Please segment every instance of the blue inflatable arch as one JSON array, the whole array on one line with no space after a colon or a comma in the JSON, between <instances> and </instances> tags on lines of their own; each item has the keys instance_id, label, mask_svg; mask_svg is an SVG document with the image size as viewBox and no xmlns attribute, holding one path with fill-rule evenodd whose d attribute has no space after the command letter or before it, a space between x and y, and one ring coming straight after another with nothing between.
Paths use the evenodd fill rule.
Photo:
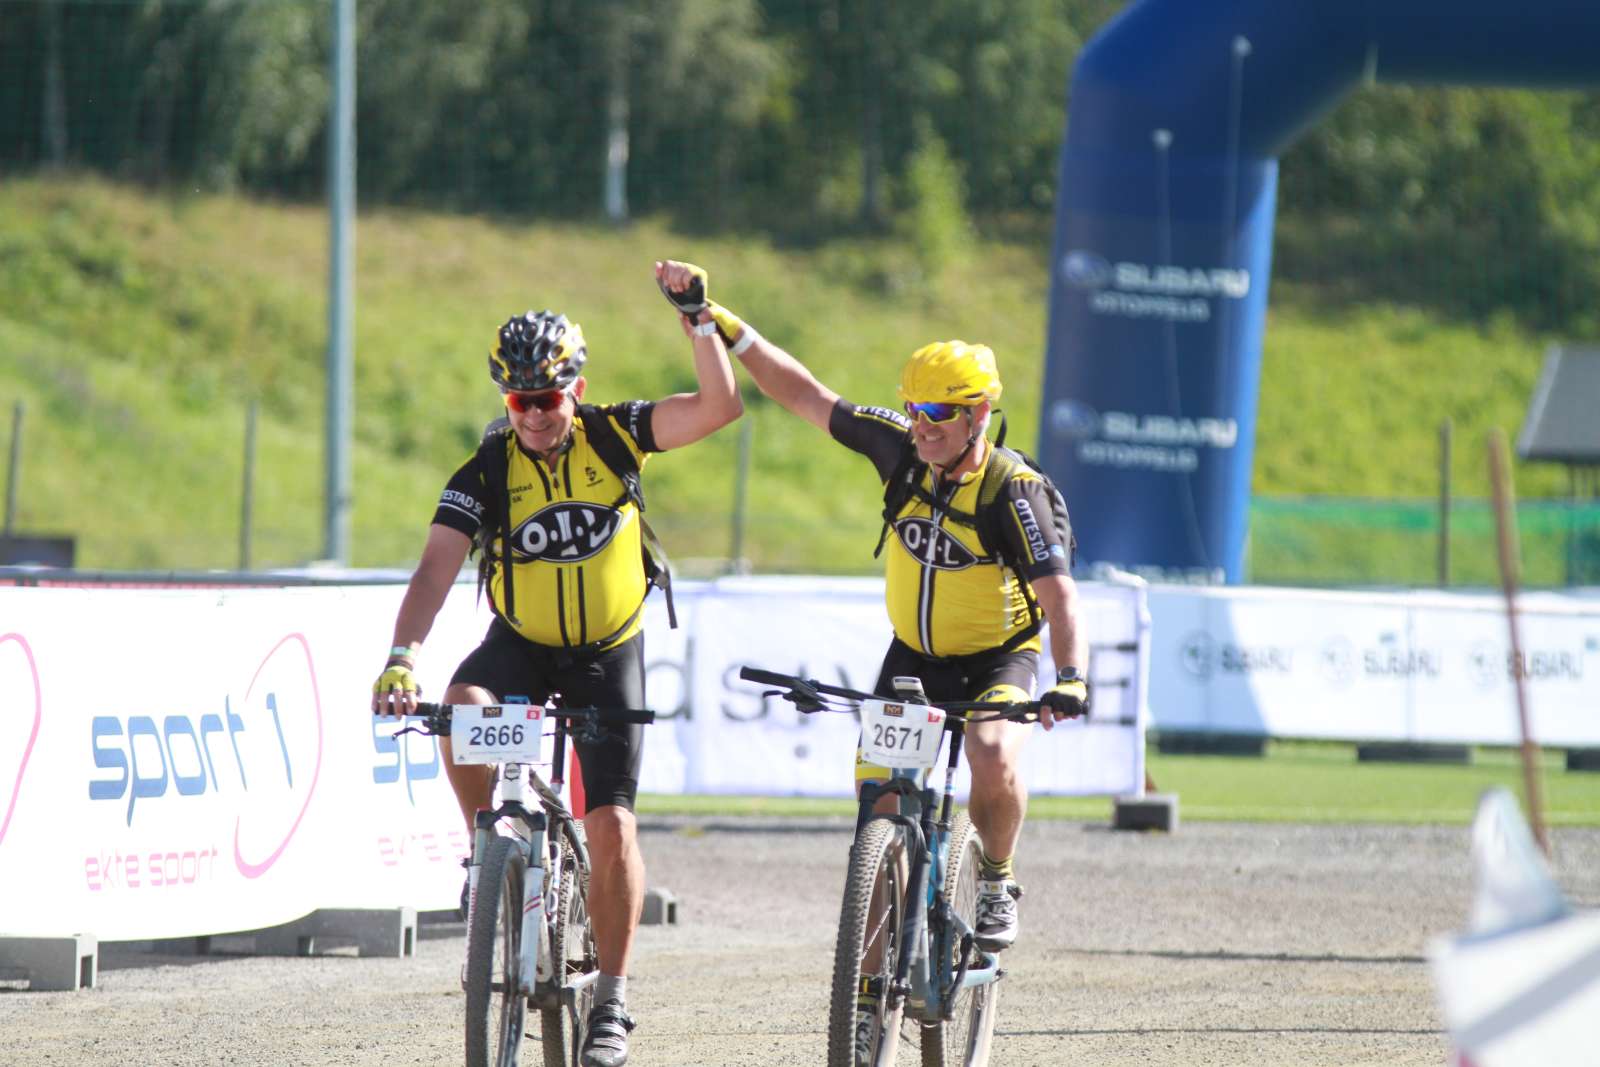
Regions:
<instances>
[{"instance_id":1,"label":"blue inflatable arch","mask_svg":"<svg viewBox=\"0 0 1600 1067\"><path fill-rule=\"evenodd\" d=\"M1571 87L1594 85L1600 72L1600 0L1136 0L1085 48L1075 68L1058 195L1040 448L1042 462L1068 497L1083 563L1114 566L1169 580L1239 581L1247 522L1262 341L1270 268L1279 153L1355 86L1372 81Z\"/></svg>"}]
</instances>

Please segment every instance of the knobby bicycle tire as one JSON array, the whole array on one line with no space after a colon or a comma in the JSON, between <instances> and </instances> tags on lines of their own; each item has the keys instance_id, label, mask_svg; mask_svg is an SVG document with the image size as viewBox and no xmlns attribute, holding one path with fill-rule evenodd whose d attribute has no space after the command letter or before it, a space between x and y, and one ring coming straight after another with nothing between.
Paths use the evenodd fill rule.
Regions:
<instances>
[{"instance_id":1,"label":"knobby bicycle tire","mask_svg":"<svg viewBox=\"0 0 1600 1067\"><path fill-rule=\"evenodd\" d=\"M563 832L559 850L560 890L555 912L551 951L555 980L559 986L599 968L587 905L588 872L580 866L576 850ZM594 985L590 984L578 995L575 1020L563 1003L541 1009L541 1029L545 1067L576 1067L589 1011L592 1005Z\"/></svg>"},{"instance_id":2,"label":"knobby bicycle tire","mask_svg":"<svg viewBox=\"0 0 1600 1067\"><path fill-rule=\"evenodd\" d=\"M469 936L466 970L466 1067L515 1067L524 1029L526 998L518 993L517 985L525 861L522 852L510 838L496 837L491 841L480 871Z\"/></svg>"},{"instance_id":3,"label":"knobby bicycle tire","mask_svg":"<svg viewBox=\"0 0 1600 1067\"><path fill-rule=\"evenodd\" d=\"M953 1015L948 1022L923 1027L921 1046L923 1067L986 1067L998 1009L998 982L956 992ZM945 898L970 927L975 925L977 884L981 863L981 841L965 812L958 812L952 822L944 882ZM958 957L959 942L948 945L952 969Z\"/></svg>"},{"instance_id":4,"label":"knobby bicycle tire","mask_svg":"<svg viewBox=\"0 0 1600 1067\"><path fill-rule=\"evenodd\" d=\"M835 956L828 1029L828 1067L856 1067L854 1051L858 996L866 950L878 939L883 947L873 971L887 985L901 950L900 936L907 903L904 852L896 825L885 819L873 819L864 826L853 844L840 917ZM898 1043L903 1007L889 1012L887 994L879 1002L878 1019L874 1029L874 1062L893 1062L893 1052ZM875 892L881 906L877 916L872 915ZM891 1048L882 1048L886 1039Z\"/></svg>"}]
</instances>

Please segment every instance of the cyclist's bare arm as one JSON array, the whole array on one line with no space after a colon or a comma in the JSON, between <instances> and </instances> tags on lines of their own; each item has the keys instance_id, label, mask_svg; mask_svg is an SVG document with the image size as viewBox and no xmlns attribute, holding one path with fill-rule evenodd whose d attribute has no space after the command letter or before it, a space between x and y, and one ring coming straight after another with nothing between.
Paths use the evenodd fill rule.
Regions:
<instances>
[{"instance_id":1,"label":"cyclist's bare arm","mask_svg":"<svg viewBox=\"0 0 1600 1067\"><path fill-rule=\"evenodd\" d=\"M466 558L471 545L471 539L459 531L440 524L432 524L417 566L411 578L397 614L392 643L394 647L408 647L415 654L427 636ZM402 703L404 713L413 714L416 707L416 694L409 692L374 698L374 710L388 711L388 702Z\"/></svg>"},{"instance_id":2,"label":"cyclist's bare arm","mask_svg":"<svg viewBox=\"0 0 1600 1067\"><path fill-rule=\"evenodd\" d=\"M1066 575L1047 575L1032 580L1032 589L1049 626L1051 656L1057 669L1071 666L1086 674L1088 666L1087 640L1078 624L1078 590L1073 579ZM1052 717L1044 714L1040 720L1047 729L1053 725Z\"/></svg>"},{"instance_id":3,"label":"cyclist's bare arm","mask_svg":"<svg viewBox=\"0 0 1600 1067\"><path fill-rule=\"evenodd\" d=\"M693 344L694 367L698 385L697 392L676 394L663 399L656 404L652 417L652 430L657 448L668 450L693 443L736 420L742 413L742 403L724 343L716 333L703 335L687 330ZM655 265L656 277L663 284L678 290L688 284L688 271L680 264L669 261ZM703 311L700 316L709 322L709 315Z\"/></svg>"},{"instance_id":4,"label":"cyclist's bare arm","mask_svg":"<svg viewBox=\"0 0 1600 1067\"><path fill-rule=\"evenodd\" d=\"M788 353L757 333L752 343L738 357L760 390L790 412L803 418L827 432L831 416L838 394L819 382L805 366Z\"/></svg>"}]
</instances>

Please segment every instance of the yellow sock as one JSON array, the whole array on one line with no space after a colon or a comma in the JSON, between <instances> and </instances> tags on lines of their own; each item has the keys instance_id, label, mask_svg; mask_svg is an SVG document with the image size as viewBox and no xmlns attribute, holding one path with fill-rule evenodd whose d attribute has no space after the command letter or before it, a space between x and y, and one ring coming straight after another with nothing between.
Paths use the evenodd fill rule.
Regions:
<instances>
[{"instance_id":1,"label":"yellow sock","mask_svg":"<svg viewBox=\"0 0 1600 1067\"><path fill-rule=\"evenodd\" d=\"M993 881L1005 879L1010 879L1014 878L1013 858L1009 856L997 859L989 856L986 851L980 850L981 858L981 875L984 880Z\"/></svg>"}]
</instances>

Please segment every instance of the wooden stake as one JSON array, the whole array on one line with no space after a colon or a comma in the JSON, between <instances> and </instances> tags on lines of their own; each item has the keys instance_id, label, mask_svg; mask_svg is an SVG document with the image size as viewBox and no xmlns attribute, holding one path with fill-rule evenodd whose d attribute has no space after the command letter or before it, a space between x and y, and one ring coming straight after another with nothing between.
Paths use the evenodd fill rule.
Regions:
<instances>
[{"instance_id":1,"label":"wooden stake","mask_svg":"<svg viewBox=\"0 0 1600 1067\"><path fill-rule=\"evenodd\" d=\"M1519 573L1513 485L1511 481L1507 441L1503 430L1497 427L1491 431L1488 443L1489 463L1496 518L1499 566L1506 605L1512 668L1521 736L1521 758L1524 774L1525 800L1534 837L1547 857L1552 853L1544 823L1537 767L1538 749L1530 730L1524 661L1521 647L1516 607L1516 597Z\"/></svg>"}]
</instances>

